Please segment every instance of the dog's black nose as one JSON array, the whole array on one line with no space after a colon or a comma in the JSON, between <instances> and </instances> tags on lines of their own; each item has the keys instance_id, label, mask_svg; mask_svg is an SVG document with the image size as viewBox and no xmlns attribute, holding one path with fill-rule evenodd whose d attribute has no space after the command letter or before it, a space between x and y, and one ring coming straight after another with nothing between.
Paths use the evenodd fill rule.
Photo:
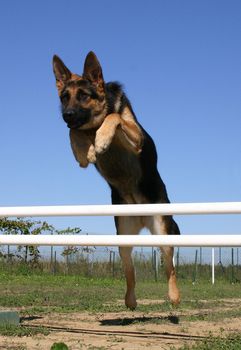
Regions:
<instances>
[{"instance_id":1,"label":"dog's black nose","mask_svg":"<svg viewBox=\"0 0 241 350\"><path fill-rule=\"evenodd\" d=\"M73 121L73 120L76 116L76 111L73 109L70 109L66 110L63 114L63 118L66 123L69 123Z\"/></svg>"}]
</instances>

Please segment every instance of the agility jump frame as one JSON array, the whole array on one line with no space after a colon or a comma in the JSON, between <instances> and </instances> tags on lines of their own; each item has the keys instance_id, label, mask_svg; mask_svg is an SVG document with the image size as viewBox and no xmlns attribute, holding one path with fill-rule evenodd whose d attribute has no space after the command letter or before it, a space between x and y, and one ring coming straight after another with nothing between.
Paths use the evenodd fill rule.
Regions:
<instances>
[{"instance_id":1,"label":"agility jump frame","mask_svg":"<svg viewBox=\"0 0 241 350\"><path fill-rule=\"evenodd\" d=\"M77 216L133 216L174 215L199 215L222 214L241 214L241 202L220 202L216 203L193 203L159 204L111 205L86 205L64 206L36 206L14 207L0 207L0 217L22 217ZM36 235L0 235L0 245L14 245L63 246L69 245L82 246L154 246L154 247L161 246L191 247L199 246L206 247L228 247L241 246L241 235L184 235L179 236L175 235L128 235L128 231L126 235Z\"/></svg>"}]
</instances>

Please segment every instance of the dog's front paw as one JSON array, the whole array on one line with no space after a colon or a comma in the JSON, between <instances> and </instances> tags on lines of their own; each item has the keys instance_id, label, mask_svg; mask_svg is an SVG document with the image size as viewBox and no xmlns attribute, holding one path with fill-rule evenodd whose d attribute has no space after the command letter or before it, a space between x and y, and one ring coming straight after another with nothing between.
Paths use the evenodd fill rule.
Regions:
<instances>
[{"instance_id":1,"label":"dog's front paw","mask_svg":"<svg viewBox=\"0 0 241 350\"><path fill-rule=\"evenodd\" d=\"M95 153L97 154L101 154L105 152L109 147L112 141L113 135L109 135L109 134L102 131L97 131L95 141Z\"/></svg>"},{"instance_id":2,"label":"dog's front paw","mask_svg":"<svg viewBox=\"0 0 241 350\"><path fill-rule=\"evenodd\" d=\"M78 162L80 167L82 168L86 168L87 167L89 163L87 159L79 159Z\"/></svg>"},{"instance_id":3,"label":"dog's front paw","mask_svg":"<svg viewBox=\"0 0 241 350\"><path fill-rule=\"evenodd\" d=\"M97 130L95 140L95 148L96 154L101 154L105 152L109 147L112 142L113 139L116 131L117 126L120 124L120 115L117 113L114 113L107 115L103 123L99 129Z\"/></svg>"},{"instance_id":4,"label":"dog's front paw","mask_svg":"<svg viewBox=\"0 0 241 350\"><path fill-rule=\"evenodd\" d=\"M96 163L96 154L94 145L90 144L92 145L90 146L87 154L87 160L88 158L89 163Z\"/></svg>"}]
</instances>

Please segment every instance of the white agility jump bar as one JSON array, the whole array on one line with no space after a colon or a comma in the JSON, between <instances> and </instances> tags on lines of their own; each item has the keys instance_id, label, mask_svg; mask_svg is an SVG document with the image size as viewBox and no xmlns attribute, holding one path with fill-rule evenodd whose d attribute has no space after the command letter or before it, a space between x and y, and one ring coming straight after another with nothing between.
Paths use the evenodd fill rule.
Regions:
<instances>
[{"instance_id":1,"label":"white agility jump bar","mask_svg":"<svg viewBox=\"0 0 241 350\"><path fill-rule=\"evenodd\" d=\"M36 206L0 207L0 217L35 217L39 216L43 217L54 216L141 216L164 215L177 215L222 214L241 214L241 202L220 202L216 203L193 203L149 204L139 204L117 205L86 205L52 206Z\"/></svg>"},{"instance_id":2,"label":"white agility jump bar","mask_svg":"<svg viewBox=\"0 0 241 350\"><path fill-rule=\"evenodd\" d=\"M43 217L48 216L141 216L164 215L186 215L209 214L241 214L241 202L222 202L217 203L194 203L162 204L111 205L93 205L59 206L39 206L17 207L0 207L0 217L34 217L39 216ZM228 247L241 246L241 235L184 235L180 236L174 235L142 235L138 236L134 235L51 235L0 235L0 245L23 245L54 246L64 246L68 245L81 246L163 246L190 247L201 246L206 247Z\"/></svg>"},{"instance_id":3,"label":"white agility jump bar","mask_svg":"<svg viewBox=\"0 0 241 350\"><path fill-rule=\"evenodd\" d=\"M118 247L133 246L156 247L161 246L192 247L199 246L206 247L228 247L241 246L241 235L180 235L182 236L174 235L118 235L43 235L0 235L0 245L24 245L47 246L120 246Z\"/></svg>"}]
</instances>

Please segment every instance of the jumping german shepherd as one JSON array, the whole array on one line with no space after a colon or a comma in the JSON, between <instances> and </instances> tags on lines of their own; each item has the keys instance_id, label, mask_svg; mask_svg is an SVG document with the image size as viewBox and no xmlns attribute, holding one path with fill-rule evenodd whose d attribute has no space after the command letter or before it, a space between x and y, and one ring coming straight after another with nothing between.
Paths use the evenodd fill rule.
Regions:
<instances>
[{"instance_id":1,"label":"jumping german shepherd","mask_svg":"<svg viewBox=\"0 0 241 350\"><path fill-rule=\"evenodd\" d=\"M89 163L93 163L98 171L105 178L111 189L112 204L119 204L169 203L165 186L157 170L157 154L153 140L138 122L131 105L120 84L115 82L104 83L101 65L93 52L89 52L85 60L82 76L72 73L57 55L53 56L53 68L56 79L57 88L61 103L63 118L70 130L70 140L73 153L80 166L86 168ZM171 216L164 216L157 215L150 217L115 217L115 222L117 234L138 234L142 228L147 227L152 234L180 234L179 228ZM132 247L120 247L119 250L123 265L127 284L127 289L125 297L125 303L128 308L135 309L137 304L135 294L135 274L131 255ZM164 258L169 288L168 295L171 302L177 305L180 301L180 297L176 282L175 270L173 264L173 247L161 248Z\"/></svg>"}]
</instances>

